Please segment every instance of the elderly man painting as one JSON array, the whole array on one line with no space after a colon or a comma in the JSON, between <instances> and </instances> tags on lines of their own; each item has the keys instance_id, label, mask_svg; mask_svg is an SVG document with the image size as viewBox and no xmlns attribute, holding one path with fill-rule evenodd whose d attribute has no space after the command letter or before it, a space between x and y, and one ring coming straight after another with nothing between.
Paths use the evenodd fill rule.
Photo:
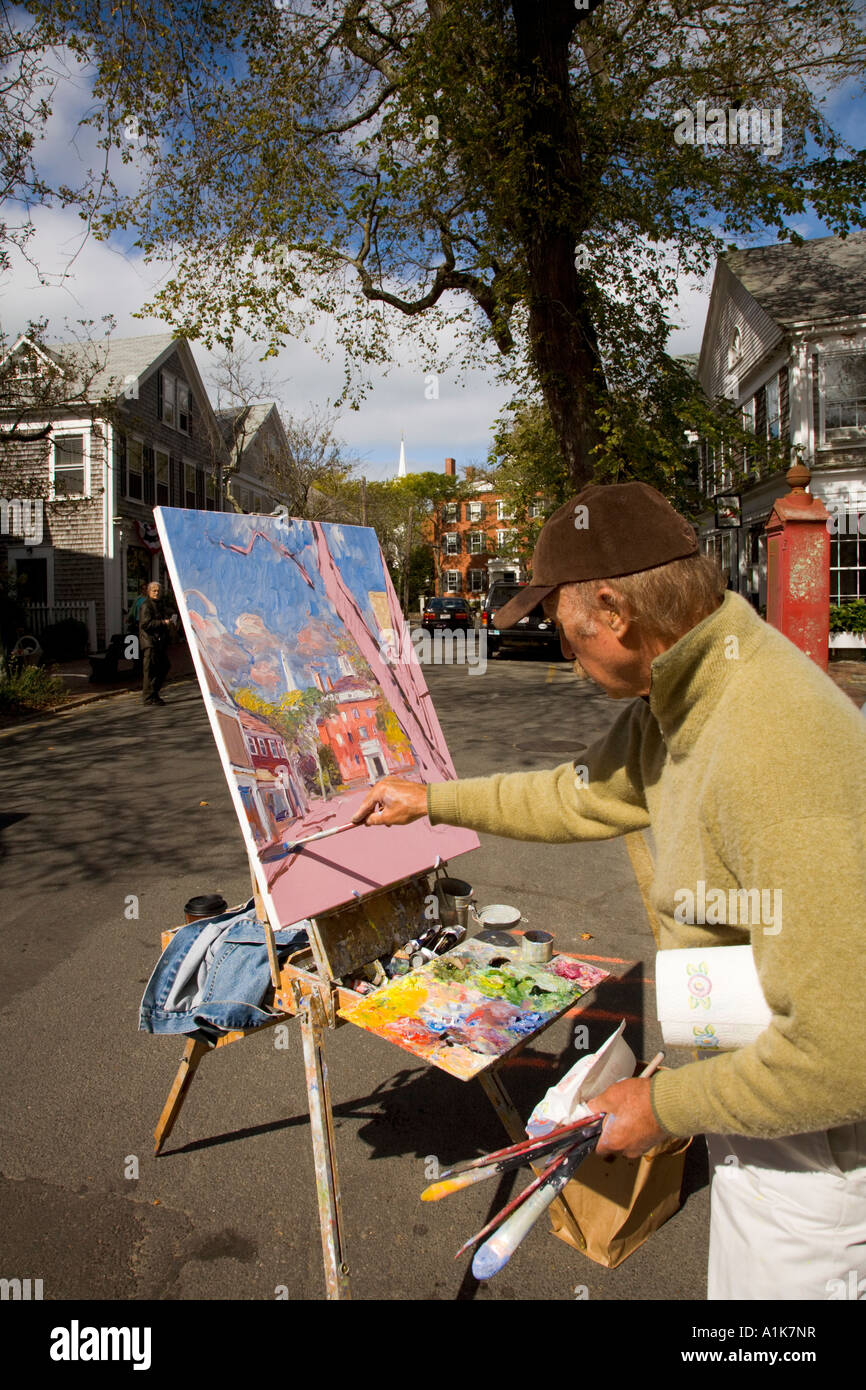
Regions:
<instances>
[{"instance_id":1,"label":"elderly man painting","mask_svg":"<svg viewBox=\"0 0 866 1390\"><path fill-rule=\"evenodd\" d=\"M628 701L607 734L582 753L583 767L450 782L426 787L388 777L373 787L355 819L394 826L419 817L526 840L592 841L651 826L657 850L652 895L664 948L750 943L772 1022L752 1045L610 1087L592 1103L608 1115L599 1151L637 1156L667 1136L706 1133L713 1175L708 1296L713 1299L825 1299L837 1296L838 1281L866 1277L866 1015L863 965L866 895L866 726L858 710L809 659L725 586L712 561L698 553L693 530L653 488L628 483L585 489L548 519L535 549L532 580L496 619L511 624L540 600L558 627L563 651L614 698ZM772 922L688 924L678 908L701 883L706 889L763 889L780 909Z\"/></svg>"}]
</instances>

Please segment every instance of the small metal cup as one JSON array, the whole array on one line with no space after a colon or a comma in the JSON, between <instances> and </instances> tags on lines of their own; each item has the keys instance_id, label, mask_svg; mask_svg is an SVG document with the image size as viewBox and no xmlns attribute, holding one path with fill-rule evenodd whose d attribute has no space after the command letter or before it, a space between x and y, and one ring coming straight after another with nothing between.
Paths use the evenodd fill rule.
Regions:
<instances>
[{"instance_id":1,"label":"small metal cup","mask_svg":"<svg viewBox=\"0 0 866 1390\"><path fill-rule=\"evenodd\" d=\"M531 964L544 964L551 959L553 952L553 938L551 934L541 931L528 931L522 936L521 949L521 956L524 961Z\"/></svg>"},{"instance_id":2,"label":"small metal cup","mask_svg":"<svg viewBox=\"0 0 866 1390\"><path fill-rule=\"evenodd\" d=\"M472 886L467 882L454 878L440 878L435 881L434 891L439 903L439 919L442 926L461 926L465 929L468 924L468 913L473 894Z\"/></svg>"}]
</instances>

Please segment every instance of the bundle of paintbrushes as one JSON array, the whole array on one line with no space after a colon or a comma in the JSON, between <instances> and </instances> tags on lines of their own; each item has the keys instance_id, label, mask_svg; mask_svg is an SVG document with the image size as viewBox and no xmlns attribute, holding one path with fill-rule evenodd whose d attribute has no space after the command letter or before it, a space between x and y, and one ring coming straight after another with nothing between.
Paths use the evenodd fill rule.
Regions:
<instances>
[{"instance_id":1,"label":"bundle of paintbrushes","mask_svg":"<svg viewBox=\"0 0 866 1390\"><path fill-rule=\"evenodd\" d=\"M562 1190L582 1161L594 1150L601 1132L603 1115L594 1114L535 1139L529 1139L500 1150L454 1166L441 1174L440 1179L422 1192L422 1201L435 1201L489 1178L549 1156L551 1160L539 1175L482 1229L467 1240L457 1253L457 1258L482 1239L485 1243L475 1253L472 1269L478 1279L488 1279L505 1265L537 1219Z\"/></svg>"},{"instance_id":2,"label":"bundle of paintbrushes","mask_svg":"<svg viewBox=\"0 0 866 1390\"><path fill-rule=\"evenodd\" d=\"M604 1114L592 1114L574 1122L476 1159L460 1163L442 1173L438 1181L424 1190L422 1200L435 1201L489 1178L552 1155L551 1160L539 1175L483 1228L463 1244L455 1259L483 1239L473 1258L472 1271L477 1280L488 1280L502 1269L534 1224L561 1192L581 1164L597 1146L604 1119ZM663 1059L664 1053L659 1053L640 1075L644 1078L651 1076Z\"/></svg>"}]
</instances>

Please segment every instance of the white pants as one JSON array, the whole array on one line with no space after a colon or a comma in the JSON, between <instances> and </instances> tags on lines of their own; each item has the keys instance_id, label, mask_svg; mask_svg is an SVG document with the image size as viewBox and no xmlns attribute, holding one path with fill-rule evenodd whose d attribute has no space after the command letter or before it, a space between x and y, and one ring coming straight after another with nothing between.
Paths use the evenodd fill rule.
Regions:
<instances>
[{"instance_id":1,"label":"white pants","mask_svg":"<svg viewBox=\"0 0 866 1390\"><path fill-rule=\"evenodd\" d=\"M866 1122L825 1131L770 1140L707 1134L711 1182L711 1209L707 1299L712 1300L866 1300Z\"/></svg>"}]
</instances>

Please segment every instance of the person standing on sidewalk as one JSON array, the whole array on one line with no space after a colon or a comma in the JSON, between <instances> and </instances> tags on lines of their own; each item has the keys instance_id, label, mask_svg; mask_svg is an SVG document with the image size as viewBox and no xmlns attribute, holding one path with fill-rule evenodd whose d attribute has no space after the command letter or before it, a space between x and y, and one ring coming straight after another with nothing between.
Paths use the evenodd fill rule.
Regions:
<instances>
[{"instance_id":1,"label":"person standing on sidewalk","mask_svg":"<svg viewBox=\"0 0 866 1390\"><path fill-rule=\"evenodd\" d=\"M421 818L519 839L561 843L600 840L652 827L656 851L651 901L659 925L660 949L749 944L772 1021L753 1043L641 1079L622 1080L587 1102L607 1116L598 1152L638 1156L669 1136L706 1135L712 1175L708 1299L833 1300L853 1282L866 1288L866 991L862 966L866 895L866 725L856 707L810 659L726 586L714 562L699 553L693 528L653 488L635 482L586 488L546 521L534 553L532 580L495 617L497 627L512 625L541 601L558 628L563 652L614 698L628 701L609 731L580 755L581 760L545 772L506 774L429 785L387 777L371 788L353 819L394 826ZM751 905L747 914L682 910L694 900ZM775 903L770 919L752 909L755 897Z\"/></svg>"},{"instance_id":2,"label":"person standing on sidewalk","mask_svg":"<svg viewBox=\"0 0 866 1390\"><path fill-rule=\"evenodd\" d=\"M139 618L139 643L143 666L143 703L151 705L162 705L166 703L161 697L160 692L169 671L168 647L173 621L166 615L164 605L161 599L161 585L155 581L147 585L147 597L141 608Z\"/></svg>"}]
</instances>

